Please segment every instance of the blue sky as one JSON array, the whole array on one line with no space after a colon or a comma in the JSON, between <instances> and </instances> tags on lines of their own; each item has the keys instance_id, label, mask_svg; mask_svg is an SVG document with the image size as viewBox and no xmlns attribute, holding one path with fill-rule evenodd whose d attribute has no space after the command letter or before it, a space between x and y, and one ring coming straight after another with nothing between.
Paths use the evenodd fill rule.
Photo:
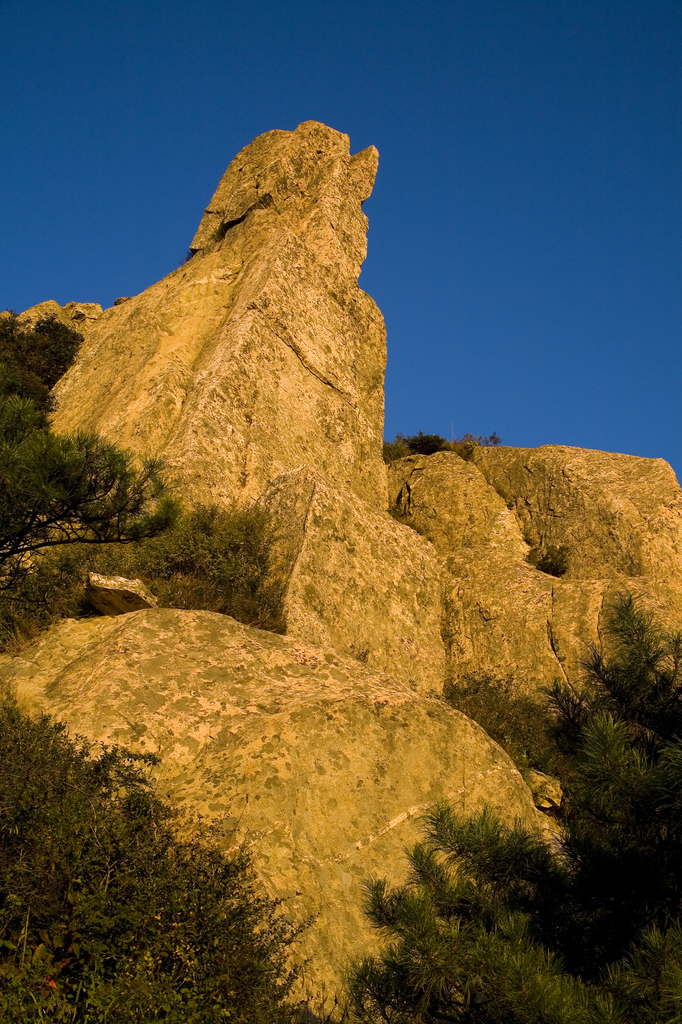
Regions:
<instances>
[{"instance_id":1,"label":"blue sky","mask_svg":"<svg viewBox=\"0 0 682 1024\"><path fill-rule=\"evenodd\" d=\"M511 445L567 444L665 458L682 474L681 339L682 4L677 0L461 0L302 2L136 1L0 0L2 159L0 163L0 308L23 309L45 299L111 302L118 296L138 293L178 265L223 171L236 152L261 132L315 118L349 134L353 152L373 143L381 153L375 192L365 207L370 220L369 253L360 281L384 312L388 333L386 432L497 433Z\"/></svg>"}]
</instances>

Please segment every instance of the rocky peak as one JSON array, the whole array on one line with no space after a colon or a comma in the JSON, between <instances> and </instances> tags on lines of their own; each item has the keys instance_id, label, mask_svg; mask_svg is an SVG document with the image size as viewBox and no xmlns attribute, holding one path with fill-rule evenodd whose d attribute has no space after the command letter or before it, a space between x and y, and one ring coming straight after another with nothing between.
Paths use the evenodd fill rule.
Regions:
<instances>
[{"instance_id":1,"label":"rocky peak","mask_svg":"<svg viewBox=\"0 0 682 1024\"><path fill-rule=\"evenodd\" d=\"M372 146L350 157L348 137L312 120L304 123L293 132L275 130L263 134L238 154L227 169L202 219L190 248L193 253L206 253L227 244L243 252L249 250L249 237L256 222L261 233L279 232L285 223L300 237L307 237L328 267L335 267L339 259L345 264L344 270L358 275L366 253L367 220L359 207L371 193L378 166L378 151Z\"/></svg>"},{"instance_id":2,"label":"rocky peak","mask_svg":"<svg viewBox=\"0 0 682 1024\"><path fill-rule=\"evenodd\" d=\"M360 207L371 191L379 158L373 146L351 157L348 137L316 122L306 122L292 132L273 131L260 136L233 160L222 179L192 243L193 258L146 291L106 310L90 326L77 361L57 387L58 408L54 423L56 430L90 429L144 456L164 456L172 479L187 499L219 502L258 495L280 474L306 464L348 487L375 507L386 508L386 484L382 456L385 331L380 311L356 283L366 251L367 220Z\"/></svg>"}]
</instances>

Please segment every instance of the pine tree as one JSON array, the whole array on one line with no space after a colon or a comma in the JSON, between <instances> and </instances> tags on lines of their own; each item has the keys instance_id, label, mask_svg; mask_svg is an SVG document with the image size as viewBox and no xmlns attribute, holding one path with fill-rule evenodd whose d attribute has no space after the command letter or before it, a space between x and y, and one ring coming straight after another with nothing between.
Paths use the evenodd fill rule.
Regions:
<instances>
[{"instance_id":1,"label":"pine tree","mask_svg":"<svg viewBox=\"0 0 682 1024\"><path fill-rule=\"evenodd\" d=\"M74 543L128 542L155 535L172 523L177 515L177 504L166 497L159 460L147 460L136 466L131 455L91 434L80 432L68 437L51 433L46 415L55 407L51 388L73 361L83 337L53 318L42 319L33 327L23 327L14 315L0 317L0 540L0 590L12 589L32 569L34 553L50 547Z\"/></svg>"},{"instance_id":2,"label":"pine tree","mask_svg":"<svg viewBox=\"0 0 682 1024\"><path fill-rule=\"evenodd\" d=\"M557 684L548 696L555 716L555 738L565 769L566 806L560 848L554 848L522 828L502 825L488 811L464 821L447 805L438 806L426 819L424 841L411 852L409 883L393 889L380 879L368 883L367 915L388 941L381 955L354 966L351 983L352 1006L358 1020L394 1024L471 1021L499 1024L618 1022L630 1024L672 1024L682 1019L682 741L677 736L682 708L680 688L680 635L660 628L629 595L617 600L606 628L606 650L595 650L587 663L585 684L580 690Z\"/></svg>"}]
</instances>

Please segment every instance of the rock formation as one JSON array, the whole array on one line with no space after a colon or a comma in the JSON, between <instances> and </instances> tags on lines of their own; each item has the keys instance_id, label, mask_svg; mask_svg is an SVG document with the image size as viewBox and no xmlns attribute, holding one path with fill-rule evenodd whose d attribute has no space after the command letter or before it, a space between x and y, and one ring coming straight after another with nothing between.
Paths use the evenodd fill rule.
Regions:
<instances>
[{"instance_id":1,"label":"rock formation","mask_svg":"<svg viewBox=\"0 0 682 1024\"><path fill-rule=\"evenodd\" d=\"M102 614L114 616L146 608L156 607L157 600L139 579L130 579L117 576L111 577L89 572L85 596L91 605Z\"/></svg>"},{"instance_id":2,"label":"rock formation","mask_svg":"<svg viewBox=\"0 0 682 1024\"><path fill-rule=\"evenodd\" d=\"M475 451L475 463L485 478L516 514L525 539L532 547L545 548L552 545L565 547L569 559L565 579L629 578L633 577L668 578L682 575L682 494L674 473L666 461L553 445L536 449L480 448Z\"/></svg>"},{"instance_id":3,"label":"rock formation","mask_svg":"<svg viewBox=\"0 0 682 1024\"><path fill-rule=\"evenodd\" d=\"M255 630L214 613L155 609L60 624L18 657L1 659L0 685L14 691L23 707L48 711L91 739L162 753L159 782L177 803L231 824L231 843L245 842L267 887L297 920L316 917L301 943L312 985L338 987L347 960L373 945L361 908L361 881L373 872L397 881L405 868L404 848L418 836L418 813L445 796L467 813L489 803L506 819L543 827L532 794L507 757L481 729L438 699L444 680L482 672L513 677L531 693L558 676L576 680L589 644L598 640L605 602L620 589L634 590L671 620L682 615L682 492L664 462L560 447L475 449L469 462L450 452L404 458L385 469L381 457L385 347L382 314L356 284L367 245L362 203L370 194L378 162L373 147L351 157L347 136L310 121L292 132L270 131L245 148L230 165L199 225L188 262L138 296L118 300L110 310L86 303L43 303L22 315L29 319L52 313L86 336L77 361L57 386L56 430L91 429L143 456L163 455L181 494L191 501L259 500L278 523L275 564L281 583L285 637ZM535 773L537 803L554 812L562 797L553 780Z\"/></svg>"},{"instance_id":4,"label":"rock formation","mask_svg":"<svg viewBox=\"0 0 682 1024\"><path fill-rule=\"evenodd\" d=\"M20 320L27 322L34 322L45 317L55 317L67 326L77 330L84 335L88 333L90 325L98 319L102 312L102 306L96 303L85 303L69 302L62 307L53 300L47 300L27 310L20 315Z\"/></svg>"},{"instance_id":5,"label":"rock formation","mask_svg":"<svg viewBox=\"0 0 682 1024\"><path fill-rule=\"evenodd\" d=\"M262 501L278 525L277 571L284 583L282 614L287 635L329 646L422 692L441 692L444 683L445 657L441 634L441 572L431 543L360 501L350 490L331 483L307 467L280 476L267 490Z\"/></svg>"},{"instance_id":6,"label":"rock formation","mask_svg":"<svg viewBox=\"0 0 682 1024\"><path fill-rule=\"evenodd\" d=\"M475 448L473 463L447 452L399 460L389 467L389 500L399 517L432 541L440 556L443 569L444 632L451 678L484 672L500 676L513 674L519 686L532 692L558 678L577 680L591 645L599 641L602 612L619 590L637 593L665 620L682 619L682 492L670 467L663 461L557 446L533 449ZM566 558L559 577L536 566L552 567L539 556L560 549Z\"/></svg>"},{"instance_id":7,"label":"rock formation","mask_svg":"<svg viewBox=\"0 0 682 1024\"><path fill-rule=\"evenodd\" d=\"M252 629L216 613L157 609L109 618L64 621L39 642L0 668L0 688L10 688L25 708L46 711L89 738L162 754L158 784L180 806L223 820L232 828L228 846L244 842L252 853L255 866L271 893L284 899L287 914L298 921L316 918L301 940L301 957L310 959L305 971L314 992L340 990L342 973L349 957L363 954L377 943L362 914L363 878L380 873L398 882L407 866L403 850L419 837L419 815L438 799L449 798L467 814L489 803L506 819L542 828L545 820L535 809L531 794L509 759L481 728L437 699L417 695L409 688L323 646Z\"/></svg>"},{"instance_id":8,"label":"rock formation","mask_svg":"<svg viewBox=\"0 0 682 1024\"><path fill-rule=\"evenodd\" d=\"M360 207L371 192L379 158L373 146L351 157L348 136L309 121L292 132L274 130L259 137L232 161L203 217L192 245L193 258L138 296L115 305L87 324L86 339L77 362L56 387L59 406L53 424L62 433L77 428L92 430L140 454L164 456L176 483L188 499L220 501L257 496L277 474L306 463L344 484L377 509L386 506L382 457L385 332L380 310L356 284L366 252L367 220Z\"/></svg>"}]
</instances>

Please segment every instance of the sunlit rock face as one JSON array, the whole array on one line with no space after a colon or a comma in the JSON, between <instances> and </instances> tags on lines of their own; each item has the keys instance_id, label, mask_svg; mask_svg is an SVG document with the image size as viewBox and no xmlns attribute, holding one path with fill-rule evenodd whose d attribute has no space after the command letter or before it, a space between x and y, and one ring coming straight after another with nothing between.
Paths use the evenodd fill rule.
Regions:
<instances>
[{"instance_id":1,"label":"sunlit rock face","mask_svg":"<svg viewBox=\"0 0 682 1024\"><path fill-rule=\"evenodd\" d=\"M634 592L662 621L674 626L682 619L682 491L669 464L660 460L560 446L544 446L536 449L476 448L469 463L450 451L396 460L388 469L389 501L395 513L433 543L441 559L443 586L443 634L447 649L448 675L455 680L482 674L514 677L520 688L535 692L558 679L579 680L592 645L600 643L605 613L619 592Z\"/></svg>"},{"instance_id":2,"label":"sunlit rock face","mask_svg":"<svg viewBox=\"0 0 682 1024\"><path fill-rule=\"evenodd\" d=\"M314 992L340 991L348 960L377 949L379 938L363 915L363 882L369 875L385 875L394 881L403 879L408 865L403 851L420 837L421 815L439 799L448 799L466 815L489 805L510 825L517 819L542 833L547 821L535 809L529 788L504 752L475 724L437 699L423 695L324 646L253 629L216 613L157 609L98 619L65 620L17 658L0 660L0 692L10 689L24 709L49 713L92 740L161 754L156 783L178 806L228 823L227 848L243 843L252 855L255 868L270 893L283 899L286 914L297 923L313 919L298 948L299 963L307 959L306 975Z\"/></svg>"},{"instance_id":3,"label":"sunlit rock face","mask_svg":"<svg viewBox=\"0 0 682 1024\"><path fill-rule=\"evenodd\" d=\"M82 320L86 340L76 363L57 386L58 409L53 420L56 431L87 428L144 456L163 456L182 494L188 499L224 501L258 495L277 474L307 463L347 486L375 507L386 508L385 476L381 455L384 404L385 330L380 310L356 283L366 254L367 220L360 207L372 190L379 156L373 146L351 157L348 137L317 122L306 122L293 131L271 131L259 137L232 161L202 219L191 247L192 259L136 297L126 298L95 318Z\"/></svg>"},{"instance_id":4,"label":"sunlit rock face","mask_svg":"<svg viewBox=\"0 0 682 1024\"><path fill-rule=\"evenodd\" d=\"M445 654L441 634L441 571L433 545L415 532L400 525L391 516L359 501L353 492L305 467L282 475L269 486L262 501L279 527L273 557L282 586L282 618L286 634L334 648L337 652L356 658L368 667L424 693L441 693L444 684Z\"/></svg>"}]
</instances>

